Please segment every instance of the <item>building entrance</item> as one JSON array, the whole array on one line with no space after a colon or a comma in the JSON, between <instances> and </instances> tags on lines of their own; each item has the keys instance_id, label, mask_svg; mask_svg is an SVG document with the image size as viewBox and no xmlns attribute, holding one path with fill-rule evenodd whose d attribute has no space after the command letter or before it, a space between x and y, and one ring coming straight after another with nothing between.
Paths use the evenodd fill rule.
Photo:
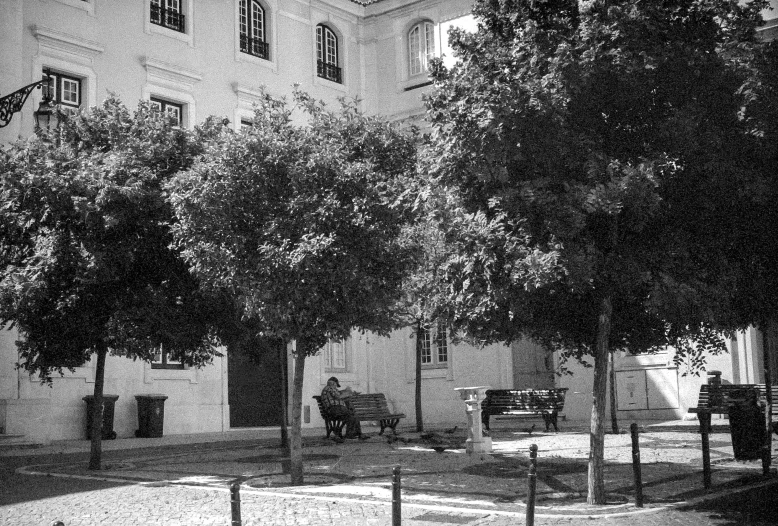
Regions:
<instances>
[{"instance_id":1,"label":"building entrance","mask_svg":"<svg viewBox=\"0 0 778 526\"><path fill-rule=\"evenodd\" d=\"M553 354L544 350L541 346L527 340L512 343L511 347L513 362L513 389L551 389L555 387L555 379Z\"/></svg>"},{"instance_id":2,"label":"building entrance","mask_svg":"<svg viewBox=\"0 0 778 526\"><path fill-rule=\"evenodd\" d=\"M230 428L273 426L280 426L282 422L282 393L287 387L286 382L282 377L282 369L286 360L286 348L281 340L269 339L257 339L249 352L228 352L228 399L230 410Z\"/></svg>"}]
</instances>

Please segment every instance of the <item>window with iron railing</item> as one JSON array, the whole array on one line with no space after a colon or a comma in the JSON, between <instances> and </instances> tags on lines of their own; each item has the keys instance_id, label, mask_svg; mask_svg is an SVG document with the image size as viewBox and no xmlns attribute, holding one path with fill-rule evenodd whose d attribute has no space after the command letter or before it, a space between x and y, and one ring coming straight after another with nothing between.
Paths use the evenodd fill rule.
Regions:
<instances>
[{"instance_id":1,"label":"window with iron railing","mask_svg":"<svg viewBox=\"0 0 778 526\"><path fill-rule=\"evenodd\" d=\"M265 10L257 0L239 0L240 51L269 61L269 47L266 36L266 21Z\"/></svg>"},{"instance_id":2,"label":"window with iron railing","mask_svg":"<svg viewBox=\"0 0 778 526\"><path fill-rule=\"evenodd\" d=\"M338 83L342 83L342 77L341 68L340 68L331 64L324 63L320 59L317 63L317 73L318 77Z\"/></svg>"},{"instance_id":3,"label":"window with iron railing","mask_svg":"<svg viewBox=\"0 0 778 526\"><path fill-rule=\"evenodd\" d=\"M324 25L318 25L316 29L317 61L317 76L337 83L342 83L342 71L339 66L338 40L336 35L331 29Z\"/></svg>"},{"instance_id":4,"label":"window with iron railing","mask_svg":"<svg viewBox=\"0 0 778 526\"><path fill-rule=\"evenodd\" d=\"M185 16L182 11L182 0L151 0L150 7L150 23L161 26L178 32L185 33L186 29L185 22Z\"/></svg>"}]
</instances>

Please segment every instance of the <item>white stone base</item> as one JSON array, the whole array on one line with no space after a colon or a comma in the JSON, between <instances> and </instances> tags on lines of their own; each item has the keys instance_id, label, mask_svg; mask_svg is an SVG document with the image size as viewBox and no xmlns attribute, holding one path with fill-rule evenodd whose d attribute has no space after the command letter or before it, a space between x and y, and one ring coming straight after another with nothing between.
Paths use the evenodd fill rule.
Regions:
<instances>
[{"instance_id":1,"label":"white stone base","mask_svg":"<svg viewBox=\"0 0 778 526\"><path fill-rule=\"evenodd\" d=\"M466 452L469 454L473 454L492 453L492 441L491 437L482 437L480 441L476 441L469 439L466 442Z\"/></svg>"}]
</instances>

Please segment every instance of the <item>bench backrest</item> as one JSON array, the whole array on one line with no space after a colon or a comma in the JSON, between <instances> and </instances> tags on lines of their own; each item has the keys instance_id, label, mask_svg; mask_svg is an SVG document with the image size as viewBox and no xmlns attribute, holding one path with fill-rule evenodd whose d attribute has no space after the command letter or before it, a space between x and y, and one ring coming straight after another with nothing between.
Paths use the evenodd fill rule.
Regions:
<instances>
[{"instance_id":1,"label":"bench backrest","mask_svg":"<svg viewBox=\"0 0 778 526\"><path fill-rule=\"evenodd\" d=\"M526 410L530 411L547 410L552 410L561 411L564 406L565 395L568 388L550 389L512 390L487 390L485 399L482 404L482 408L497 407L516 410Z\"/></svg>"},{"instance_id":2,"label":"bench backrest","mask_svg":"<svg viewBox=\"0 0 778 526\"><path fill-rule=\"evenodd\" d=\"M758 390L758 400L762 401L766 401L766 389L765 384L701 384L698 402L698 407L703 408L717 409L725 411L731 402L746 400L748 391ZM774 385L771 387L773 404L773 413L777 412L776 403L778 400L778 386Z\"/></svg>"},{"instance_id":3,"label":"bench backrest","mask_svg":"<svg viewBox=\"0 0 778 526\"><path fill-rule=\"evenodd\" d=\"M350 402L357 416L364 415L385 415L390 413L385 395L382 393L372 393L368 394L360 394L349 397ZM317 402L321 416L325 417L324 409L321 400L321 396L312 396Z\"/></svg>"}]
</instances>

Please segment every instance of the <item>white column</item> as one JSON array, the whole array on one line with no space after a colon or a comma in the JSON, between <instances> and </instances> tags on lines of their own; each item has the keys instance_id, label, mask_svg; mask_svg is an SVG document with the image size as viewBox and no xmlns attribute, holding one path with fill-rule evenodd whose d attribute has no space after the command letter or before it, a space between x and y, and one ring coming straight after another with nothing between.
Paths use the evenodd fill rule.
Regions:
<instances>
[{"instance_id":1,"label":"white column","mask_svg":"<svg viewBox=\"0 0 778 526\"><path fill-rule=\"evenodd\" d=\"M474 387L469 387L455 388L459 393L461 399L465 401L466 408L466 412L468 419L468 438L466 442L466 450L468 454L473 454L490 453L492 450L492 441L490 437L483 437L481 414L482 416L481 404L485 397L486 390L490 389L490 386L478 386Z\"/></svg>"}]
</instances>

